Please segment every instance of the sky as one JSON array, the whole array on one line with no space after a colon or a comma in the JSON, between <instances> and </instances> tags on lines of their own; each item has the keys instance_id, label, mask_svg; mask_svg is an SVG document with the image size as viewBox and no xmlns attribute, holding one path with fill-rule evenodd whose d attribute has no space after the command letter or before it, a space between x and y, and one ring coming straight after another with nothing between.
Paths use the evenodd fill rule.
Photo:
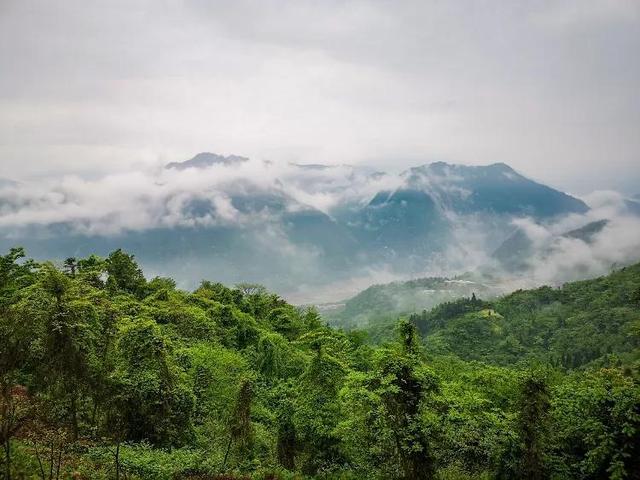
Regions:
<instances>
[{"instance_id":1,"label":"sky","mask_svg":"<svg viewBox=\"0 0 640 480\"><path fill-rule=\"evenodd\" d=\"M507 163L527 176L578 195L609 188L628 194L640 193L640 4L637 0L497 1L254 1L156 0L62 1L0 0L0 178L18 179L68 174L96 177L185 160L202 151L241 155L274 162L361 164L393 172L432 161L471 164Z\"/></svg>"}]
</instances>

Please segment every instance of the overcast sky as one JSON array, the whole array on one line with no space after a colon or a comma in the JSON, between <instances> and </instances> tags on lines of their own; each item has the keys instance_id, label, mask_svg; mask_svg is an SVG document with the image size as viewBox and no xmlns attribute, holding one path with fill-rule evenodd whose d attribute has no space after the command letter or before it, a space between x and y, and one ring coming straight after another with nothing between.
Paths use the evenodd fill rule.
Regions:
<instances>
[{"instance_id":1,"label":"overcast sky","mask_svg":"<svg viewBox=\"0 0 640 480\"><path fill-rule=\"evenodd\" d=\"M186 159L203 150L276 161L307 163L361 163L392 171L436 160L469 164L503 162L536 179L577 194L610 187L629 193L640 193L640 0L511 1L254 1L52 1L0 0L0 177L17 179L65 172L92 176Z\"/></svg>"}]
</instances>

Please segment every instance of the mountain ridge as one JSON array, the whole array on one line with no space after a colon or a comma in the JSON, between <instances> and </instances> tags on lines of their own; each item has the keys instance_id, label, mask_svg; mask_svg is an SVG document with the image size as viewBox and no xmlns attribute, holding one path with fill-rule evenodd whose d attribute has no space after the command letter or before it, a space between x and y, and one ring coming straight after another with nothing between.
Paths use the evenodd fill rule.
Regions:
<instances>
[{"instance_id":1,"label":"mountain ridge","mask_svg":"<svg viewBox=\"0 0 640 480\"><path fill-rule=\"evenodd\" d=\"M172 162L167 164L164 168L182 170L189 168L200 168L209 167L215 165L223 165L228 166L243 163L249 160L247 157L232 155L225 156L209 152L202 152L197 154L191 159L181 162Z\"/></svg>"},{"instance_id":2,"label":"mountain ridge","mask_svg":"<svg viewBox=\"0 0 640 480\"><path fill-rule=\"evenodd\" d=\"M92 222L97 222L100 228L116 220L121 213L94 218L92 209L87 220L75 217L57 223L28 225L0 236L0 248L23 244L36 255L46 258L106 251L121 246L133 251L148 270L175 277L186 286L191 286L208 271L219 271L222 281L234 282L240 279L261 283L284 294L367 276L376 271L388 271L397 277L417 277L428 271L448 274L461 268L446 263L452 252L469 250L468 239L457 231L468 227L486 238L488 255L510 235L514 218L530 217L536 222L552 222L556 217L583 213L589 208L581 200L528 179L505 163L471 166L434 162L410 168L396 176L366 167L345 165L295 164L285 169L234 154L225 156L203 151L185 161L168 163L158 179L152 178L149 188L168 192L147 197L141 196L140 204L130 206L127 211L148 208L150 225L104 233L92 228ZM30 202L0 192L1 215L14 216ZM74 202L72 212L79 201L77 191L66 192L61 186L54 194L64 202ZM186 170L202 171L202 176L181 175ZM41 204L45 192L31 201L35 205ZM263 178L249 176L253 170L262 172ZM81 229L75 230L75 222L81 222Z\"/></svg>"}]
</instances>

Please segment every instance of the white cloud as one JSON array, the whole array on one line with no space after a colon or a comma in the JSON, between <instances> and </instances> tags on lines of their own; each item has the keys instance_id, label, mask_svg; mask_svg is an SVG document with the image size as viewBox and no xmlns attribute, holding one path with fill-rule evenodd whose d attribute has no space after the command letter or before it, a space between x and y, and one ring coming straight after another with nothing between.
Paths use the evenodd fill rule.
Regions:
<instances>
[{"instance_id":1,"label":"white cloud","mask_svg":"<svg viewBox=\"0 0 640 480\"><path fill-rule=\"evenodd\" d=\"M640 261L640 217L627 213L621 196L614 192L596 192L586 198L592 209L584 215L571 215L547 225L538 224L528 219L519 219L514 222L527 236L533 243L533 252L523 259L530 269L520 273L517 282L520 286L529 286L545 284L557 285L568 281L599 276L609 273L612 269ZM593 233L590 238L576 238L565 234L571 231L606 219L606 224L600 230Z\"/></svg>"},{"instance_id":2,"label":"white cloud","mask_svg":"<svg viewBox=\"0 0 640 480\"><path fill-rule=\"evenodd\" d=\"M240 164L216 165L201 169L191 168L180 170L153 167L130 172L110 174L91 179L73 175L56 178L33 179L17 184L7 183L0 186L0 226L8 227L43 226L61 223L68 224L76 231L85 234L111 235L127 231L139 231L157 227L187 227L225 225L246 225L269 221L282 213L314 208L327 213L336 205L367 200L380 190L397 188L401 181L398 177L380 174L364 169L344 165L324 168L306 168L293 164L249 160ZM273 211L267 204L243 209L233 205L232 196L251 198L256 195L270 195L284 202L284 212Z\"/></svg>"}]
</instances>

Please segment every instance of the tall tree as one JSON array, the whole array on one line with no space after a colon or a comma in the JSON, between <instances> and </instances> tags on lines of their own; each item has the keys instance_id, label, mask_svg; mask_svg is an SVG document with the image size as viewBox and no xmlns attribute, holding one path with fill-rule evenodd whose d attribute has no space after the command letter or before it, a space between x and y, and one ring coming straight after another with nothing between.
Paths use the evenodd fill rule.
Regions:
<instances>
[{"instance_id":1,"label":"tall tree","mask_svg":"<svg viewBox=\"0 0 640 480\"><path fill-rule=\"evenodd\" d=\"M74 280L69 278L50 264L44 264L41 271L38 287L30 301L29 309L39 309L40 314L44 315L45 333L44 343L45 349L45 361L42 368L45 375L51 377L54 396L68 399L72 439L77 440L79 434L78 411L81 397L91 382L92 369L95 365L96 343L99 332L98 311L87 295Z\"/></svg>"},{"instance_id":2,"label":"tall tree","mask_svg":"<svg viewBox=\"0 0 640 480\"><path fill-rule=\"evenodd\" d=\"M350 457L357 465L363 476L382 474L387 478L426 480L435 476L435 463L432 440L429 436L429 431L422 419L436 404L433 398L439 389L438 377L424 363L420 349L416 328L411 322L401 321L397 325L398 341L375 353L374 368L371 372L354 372L349 376L346 386L341 393L343 409L348 416L340 427Z\"/></svg>"},{"instance_id":3,"label":"tall tree","mask_svg":"<svg viewBox=\"0 0 640 480\"><path fill-rule=\"evenodd\" d=\"M306 474L315 475L320 468L342 463L343 457L340 447L340 439L335 430L340 420L340 410L338 400L338 392L342 385L346 370L344 366L336 359L323 351L322 345L319 341L315 346L315 354L300 379L293 420L301 445L301 467Z\"/></svg>"},{"instance_id":4,"label":"tall tree","mask_svg":"<svg viewBox=\"0 0 640 480\"><path fill-rule=\"evenodd\" d=\"M106 271L108 275L107 286L111 291L122 291L139 297L143 295L146 282L142 271L135 260L135 256L126 253L119 249L110 254L106 260Z\"/></svg>"},{"instance_id":5,"label":"tall tree","mask_svg":"<svg viewBox=\"0 0 640 480\"><path fill-rule=\"evenodd\" d=\"M418 335L414 325L406 321L400 321L398 327L400 352L391 351L380 360L379 368L382 381L380 394L384 406L386 419L393 433L403 480L413 479L417 480L433 478L435 471L434 460L430 443L421 425L420 416L425 395L435 393L438 389L437 377L422 365L417 341Z\"/></svg>"},{"instance_id":6,"label":"tall tree","mask_svg":"<svg viewBox=\"0 0 640 480\"><path fill-rule=\"evenodd\" d=\"M545 464L545 443L548 427L548 419L551 405L548 382L542 372L533 371L527 373L521 384L520 399L520 408L518 423L522 452L521 478L528 480L543 480L549 476Z\"/></svg>"},{"instance_id":7,"label":"tall tree","mask_svg":"<svg viewBox=\"0 0 640 480\"><path fill-rule=\"evenodd\" d=\"M111 380L119 387L117 395L127 424L128 438L132 440L146 440L158 446L169 447L182 444L190 437L192 425L191 420L194 407L194 395L187 386L184 372L176 364L171 341L162 332L156 323L149 319L139 318L123 328L117 346L118 364Z\"/></svg>"},{"instance_id":8,"label":"tall tree","mask_svg":"<svg viewBox=\"0 0 640 480\"><path fill-rule=\"evenodd\" d=\"M35 277L35 263L25 259L24 249L18 248L10 249L8 254L0 257L0 440L4 446L5 456L5 475L6 479L11 479L11 439L20 427L24 417L26 392L18 384L20 378L25 372L25 368L30 363L38 337L38 328L16 311L15 304L19 301L21 290L34 281Z\"/></svg>"},{"instance_id":9,"label":"tall tree","mask_svg":"<svg viewBox=\"0 0 640 480\"><path fill-rule=\"evenodd\" d=\"M38 337L38 328L17 312L15 306L20 296L20 291L35 280L35 264L31 261L24 261L25 255L24 250L20 248L14 248L7 254L0 257L0 441L4 447L5 455L5 475L6 479L11 479L11 439L19 427L24 416L24 401L26 394L22 388L17 385L20 377L29 363Z\"/></svg>"},{"instance_id":10,"label":"tall tree","mask_svg":"<svg viewBox=\"0 0 640 480\"><path fill-rule=\"evenodd\" d=\"M253 396L253 386L251 380L245 378L241 384L230 421L229 428L229 439L222 467L224 471L226 467L229 455L233 446L239 459L249 459L253 445L253 429L251 423L251 407Z\"/></svg>"},{"instance_id":11,"label":"tall tree","mask_svg":"<svg viewBox=\"0 0 640 480\"><path fill-rule=\"evenodd\" d=\"M76 276L76 272L78 268L78 263L76 258L74 257L70 257L66 259L65 260L63 264L64 270L69 276L74 277Z\"/></svg>"}]
</instances>

